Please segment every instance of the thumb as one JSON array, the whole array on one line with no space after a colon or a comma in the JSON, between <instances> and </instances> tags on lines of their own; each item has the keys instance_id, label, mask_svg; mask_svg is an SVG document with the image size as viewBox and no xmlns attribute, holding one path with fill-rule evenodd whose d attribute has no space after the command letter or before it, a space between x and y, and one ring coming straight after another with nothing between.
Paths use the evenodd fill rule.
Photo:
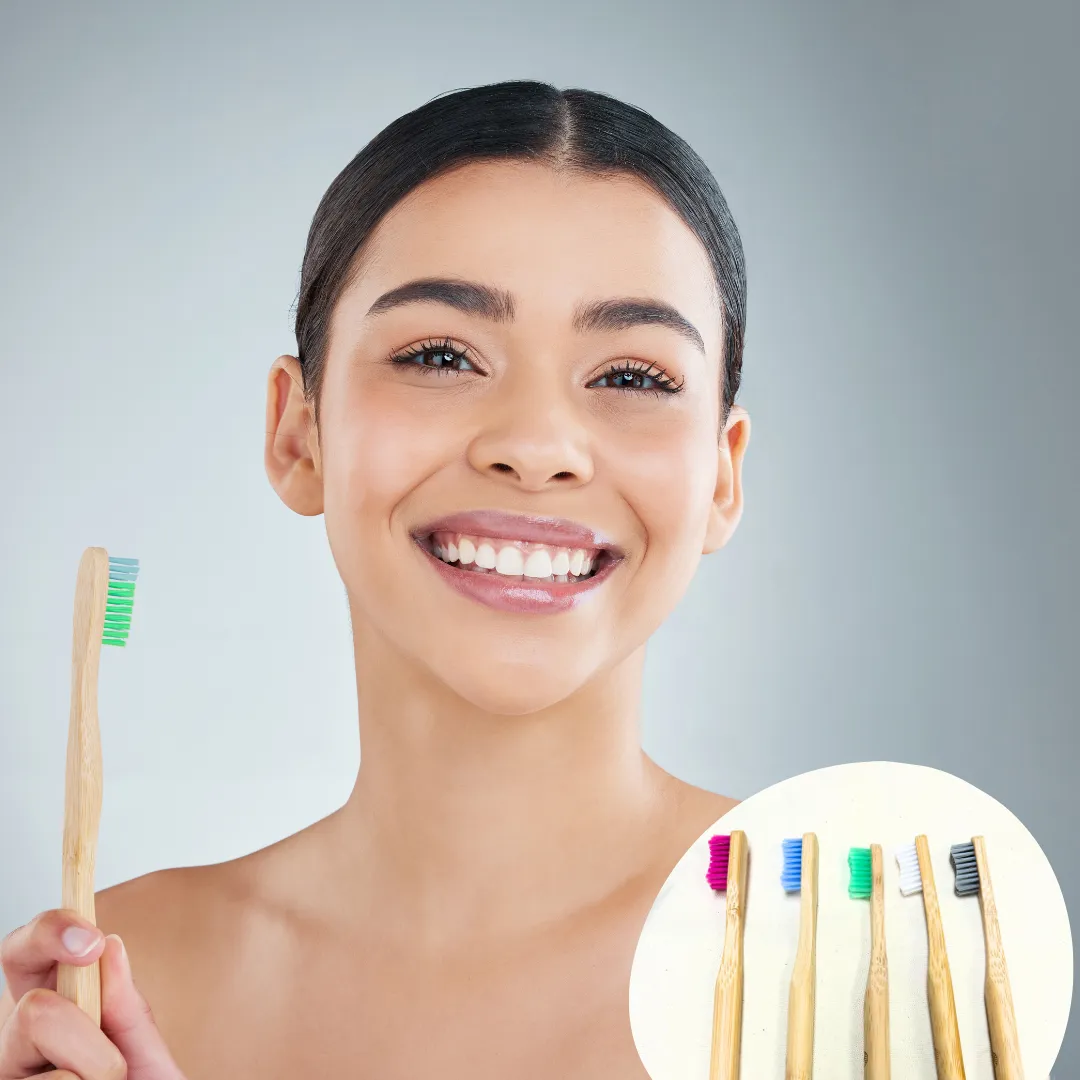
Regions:
<instances>
[{"instance_id":1,"label":"thumb","mask_svg":"<svg viewBox=\"0 0 1080 1080\"><path fill-rule=\"evenodd\" d=\"M173 1059L157 1026L148 1003L134 983L125 947L118 935L107 935L105 949L99 960L101 975L101 1029L121 1052L128 1066L127 1080L185 1080Z\"/></svg>"}]
</instances>

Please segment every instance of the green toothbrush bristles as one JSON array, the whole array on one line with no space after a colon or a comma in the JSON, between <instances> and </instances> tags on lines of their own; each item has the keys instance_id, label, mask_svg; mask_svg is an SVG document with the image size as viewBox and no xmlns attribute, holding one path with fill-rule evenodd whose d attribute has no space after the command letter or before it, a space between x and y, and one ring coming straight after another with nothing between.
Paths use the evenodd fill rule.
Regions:
<instances>
[{"instance_id":1,"label":"green toothbrush bristles","mask_svg":"<svg viewBox=\"0 0 1080 1080\"><path fill-rule=\"evenodd\" d=\"M126 643L130 629L136 579L140 565L137 559L109 557L109 575L104 626L102 640L103 644L123 647Z\"/></svg>"},{"instance_id":2,"label":"green toothbrush bristles","mask_svg":"<svg viewBox=\"0 0 1080 1080\"><path fill-rule=\"evenodd\" d=\"M854 847L849 850L848 861L850 872L849 897L856 899L868 899L871 895L872 887L871 848L860 848Z\"/></svg>"}]
</instances>

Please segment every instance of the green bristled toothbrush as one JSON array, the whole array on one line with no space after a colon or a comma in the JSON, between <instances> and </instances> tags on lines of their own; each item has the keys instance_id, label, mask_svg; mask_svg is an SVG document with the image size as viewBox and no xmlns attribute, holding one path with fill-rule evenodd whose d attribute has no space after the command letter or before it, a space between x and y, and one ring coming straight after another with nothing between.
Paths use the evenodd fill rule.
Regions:
<instances>
[{"instance_id":1,"label":"green bristled toothbrush","mask_svg":"<svg viewBox=\"0 0 1080 1080\"><path fill-rule=\"evenodd\" d=\"M102 798L102 767L100 735L97 712L98 672L102 645L125 646L130 628L138 560L109 557L104 548L92 547L84 551L78 570L74 608L71 705L66 769L62 877L62 906L95 923L94 867ZM100 976L98 962L88 966L58 965L57 992L79 1006L100 1026Z\"/></svg>"}]
</instances>

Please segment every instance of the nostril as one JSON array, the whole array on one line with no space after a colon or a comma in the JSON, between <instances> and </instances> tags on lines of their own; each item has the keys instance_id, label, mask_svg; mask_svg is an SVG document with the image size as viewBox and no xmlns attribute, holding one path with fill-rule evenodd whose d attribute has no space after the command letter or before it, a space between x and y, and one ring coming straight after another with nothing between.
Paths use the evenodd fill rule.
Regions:
<instances>
[{"instance_id":1,"label":"nostril","mask_svg":"<svg viewBox=\"0 0 1080 1080\"><path fill-rule=\"evenodd\" d=\"M557 480L572 479L574 478L574 473L567 471L564 471L554 474L553 479Z\"/></svg>"},{"instance_id":2,"label":"nostril","mask_svg":"<svg viewBox=\"0 0 1080 1080\"><path fill-rule=\"evenodd\" d=\"M495 470L504 473L510 473L514 472L512 466L504 463L494 462L491 467Z\"/></svg>"}]
</instances>

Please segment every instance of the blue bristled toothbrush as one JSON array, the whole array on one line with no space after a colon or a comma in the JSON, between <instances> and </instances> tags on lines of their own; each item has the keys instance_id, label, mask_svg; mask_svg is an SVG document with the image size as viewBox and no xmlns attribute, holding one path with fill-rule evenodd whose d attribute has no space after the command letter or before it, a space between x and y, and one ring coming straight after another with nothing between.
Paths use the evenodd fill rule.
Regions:
<instances>
[{"instance_id":1,"label":"blue bristled toothbrush","mask_svg":"<svg viewBox=\"0 0 1080 1080\"><path fill-rule=\"evenodd\" d=\"M799 839L787 839L782 842L783 856L782 887L788 892L799 892L801 896L800 927L798 946L792 976L789 995L786 1080L811 1080L813 1073L813 1057L815 1022L816 959L816 928L818 901L818 843L816 834L808 832Z\"/></svg>"}]
</instances>

